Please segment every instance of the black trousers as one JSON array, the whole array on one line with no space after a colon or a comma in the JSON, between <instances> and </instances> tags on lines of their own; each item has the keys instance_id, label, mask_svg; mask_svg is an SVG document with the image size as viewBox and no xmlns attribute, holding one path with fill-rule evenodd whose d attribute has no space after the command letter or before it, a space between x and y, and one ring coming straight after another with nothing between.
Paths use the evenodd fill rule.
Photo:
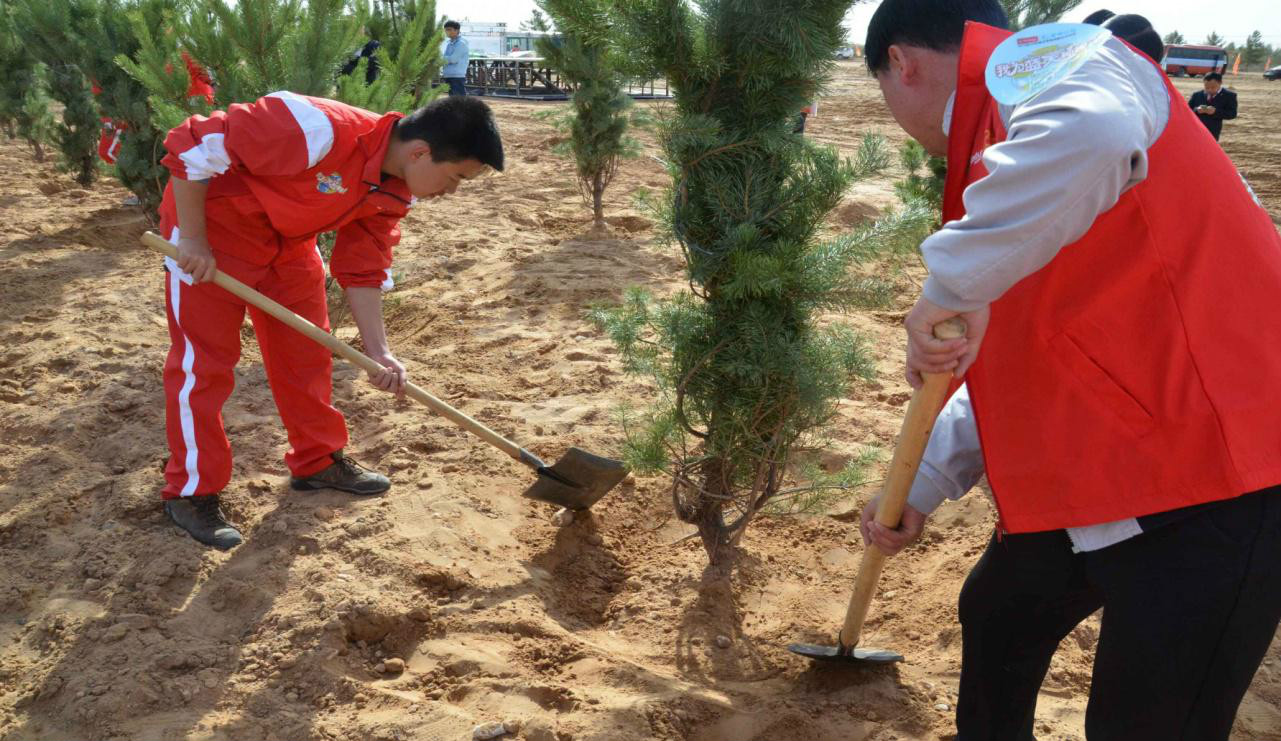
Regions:
<instances>
[{"instance_id":1,"label":"black trousers","mask_svg":"<svg viewBox=\"0 0 1281 741\"><path fill-rule=\"evenodd\" d=\"M465 78L461 77L452 77L450 78L442 78L447 84L449 88L448 95L453 96L466 96L467 94L465 83Z\"/></svg>"},{"instance_id":2,"label":"black trousers","mask_svg":"<svg viewBox=\"0 0 1281 741\"><path fill-rule=\"evenodd\" d=\"M1238 707L1281 622L1281 486L1226 501L1198 507L1186 516L1100 551L1074 554L1065 531L995 536L965 582L959 601L963 654L957 713L958 741L1032 741L1037 693L1059 642L1086 617L1103 608L1086 717L1088 741L1226 741Z\"/></svg>"}]
</instances>

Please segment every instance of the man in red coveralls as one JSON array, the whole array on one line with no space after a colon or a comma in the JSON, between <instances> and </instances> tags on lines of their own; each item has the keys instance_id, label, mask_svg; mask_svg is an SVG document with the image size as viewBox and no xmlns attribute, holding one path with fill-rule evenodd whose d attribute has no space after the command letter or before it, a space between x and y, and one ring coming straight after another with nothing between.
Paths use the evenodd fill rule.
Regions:
<instances>
[{"instance_id":1,"label":"man in red coveralls","mask_svg":"<svg viewBox=\"0 0 1281 741\"><path fill-rule=\"evenodd\" d=\"M406 371L388 347L381 311L381 292L391 288L392 251L401 236L397 225L414 201L453 193L461 182L503 167L503 146L491 112L483 102L472 98L442 98L409 115L379 115L335 101L279 92L205 116L194 116L168 133L163 163L173 174L160 208L162 233L177 246L178 260L166 259L168 320L172 344L165 367L166 419L170 458L165 469L164 508L170 518L200 542L227 550L243 540L219 507L219 494L229 482L233 463L220 412L232 389L246 304L209 282L216 268L231 275L327 330L325 267L315 242L318 233L338 232L329 270L345 291L366 352L385 369L370 380L385 391L403 393ZM348 439L343 415L331 405L331 356L328 350L254 308L249 308L268 379L291 445L285 457L294 490L331 488L362 495L382 493L391 485L386 477L358 466L342 452Z\"/></svg>"},{"instance_id":2,"label":"man in red coveralls","mask_svg":"<svg viewBox=\"0 0 1281 741\"><path fill-rule=\"evenodd\" d=\"M909 381L918 385L921 373L952 372L964 381L939 417L898 530L878 526L866 508L862 528L866 541L892 554L918 536L929 513L946 498L960 497L986 473L998 512L997 531L967 579L958 602L963 644L956 741L1032 741L1037 693L1059 641L1091 614L1103 610L1084 729L1090 741L1224 741L1281 617L1281 236L1236 169L1151 59L1113 37L1030 99L1000 105L987 88L986 73L995 48L1010 35L998 0L884 0L869 24L866 59L896 120L931 153L949 158L941 229L921 245L931 274L907 320ZM958 341L935 341L932 326L957 315L968 321L969 337ZM1190 181L1209 194L1198 217L1179 207ZM1030 44L1059 33L1032 28L1015 43Z\"/></svg>"}]
</instances>

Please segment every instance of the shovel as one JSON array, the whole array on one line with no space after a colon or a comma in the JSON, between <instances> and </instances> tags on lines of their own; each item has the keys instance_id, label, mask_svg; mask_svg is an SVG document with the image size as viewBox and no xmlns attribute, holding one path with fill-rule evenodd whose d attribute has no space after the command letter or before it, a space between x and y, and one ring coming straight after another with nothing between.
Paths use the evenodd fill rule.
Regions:
<instances>
[{"instance_id":1,"label":"shovel","mask_svg":"<svg viewBox=\"0 0 1281 741\"><path fill-rule=\"evenodd\" d=\"M897 528L936 418L946 400L952 373L924 374L924 385L912 394L876 513L876 521L887 528ZM869 543L865 547L854 590L836 646L822 646L810 644L792 644L788 647L791 652L818 661L852 664L881 664L902 661L903 655L889 650L859 647L860 637L886 556L879 548ZM933 327L935 338L942 340L964 338L967 330L965 323L958 318L945 321Z\"/></svg>"},{"instance_id":2,"label":"shovel","mask_svg":"<svg viewBox=\"0 0 1281 741\"><path fill-rule=\"evenodd\" d=\"M548 466L536 456L418 386L407 382L405 394L537 472L538 478L524 493L525 497L558 505L570 511L587 510L623 479L628 472L621 462L597 456L575 447L570 448L554 465ZM334 353L371 373L382 372L383 366L312 323L239 281L217 270L212 282L243 300L266 312L290 327L326 347ZM176 247L155 233L147 232L141 238L143 245L176 260Z\"/></svg>"}]
</instances>

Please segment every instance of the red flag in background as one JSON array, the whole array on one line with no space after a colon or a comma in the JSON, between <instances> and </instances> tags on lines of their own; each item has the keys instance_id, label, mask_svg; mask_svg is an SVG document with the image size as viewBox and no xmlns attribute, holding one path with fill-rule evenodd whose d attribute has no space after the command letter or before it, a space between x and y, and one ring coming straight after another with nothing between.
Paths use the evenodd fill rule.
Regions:
<instances>
[{"instance_id":1,"label":"red flag in background","mask_svg":"<svg viewBox=\"0 0 1281 741\"><path fill-rule=\"evenodd\" d=\"M1232 73L1234 75L1239 75L1239 70L1241 59L1241 53L1238 54L1234 63Z\"/></svg>"},{"instance_id":2,"label":"red flag in background","mask_svg":"<svg viewBox=\"0 0 1281 741\"><path fill-rule=\"evenodd\" d=\"M194 60L186 51L182 51L181 55L188 70L189 80L189 87L186 94L187 98L198 97L204 98L208 104L213 105L215 93L212 83L207 71Z\"/></svg>"}]
</instances>

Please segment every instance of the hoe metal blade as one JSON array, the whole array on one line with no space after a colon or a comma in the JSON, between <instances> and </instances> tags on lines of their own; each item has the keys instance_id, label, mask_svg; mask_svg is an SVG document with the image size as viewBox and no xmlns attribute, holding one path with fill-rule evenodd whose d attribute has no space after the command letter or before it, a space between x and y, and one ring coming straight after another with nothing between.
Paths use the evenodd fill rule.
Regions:
<instances>
[{"instance_id":1,"label":"hoe metal blade","mask_svg":"<svg viewBox=\"0 0 1281 741\"><path fill-rule=\"evenodd\" d=\"M597 456L575 447L569 449L553 466L537 466L538 479L523 493L525 497L554 504L575 511L587 510L626 477L627 470L622 462Z\"/></svg>"},{"instance_id":2,"label":"hoe metal blade","mask_svg":"<svg viewBox=\"0 0 1281 741\"><path fill-rule=\"evenodd\" d=\"M810 644L789 644L789 651L813 660L834 663L857 664L885 664L903 661L904 657L900 654L888 650L863 648L845 649L840 646L822 646Z\"/></svg>"}]
</instances>

